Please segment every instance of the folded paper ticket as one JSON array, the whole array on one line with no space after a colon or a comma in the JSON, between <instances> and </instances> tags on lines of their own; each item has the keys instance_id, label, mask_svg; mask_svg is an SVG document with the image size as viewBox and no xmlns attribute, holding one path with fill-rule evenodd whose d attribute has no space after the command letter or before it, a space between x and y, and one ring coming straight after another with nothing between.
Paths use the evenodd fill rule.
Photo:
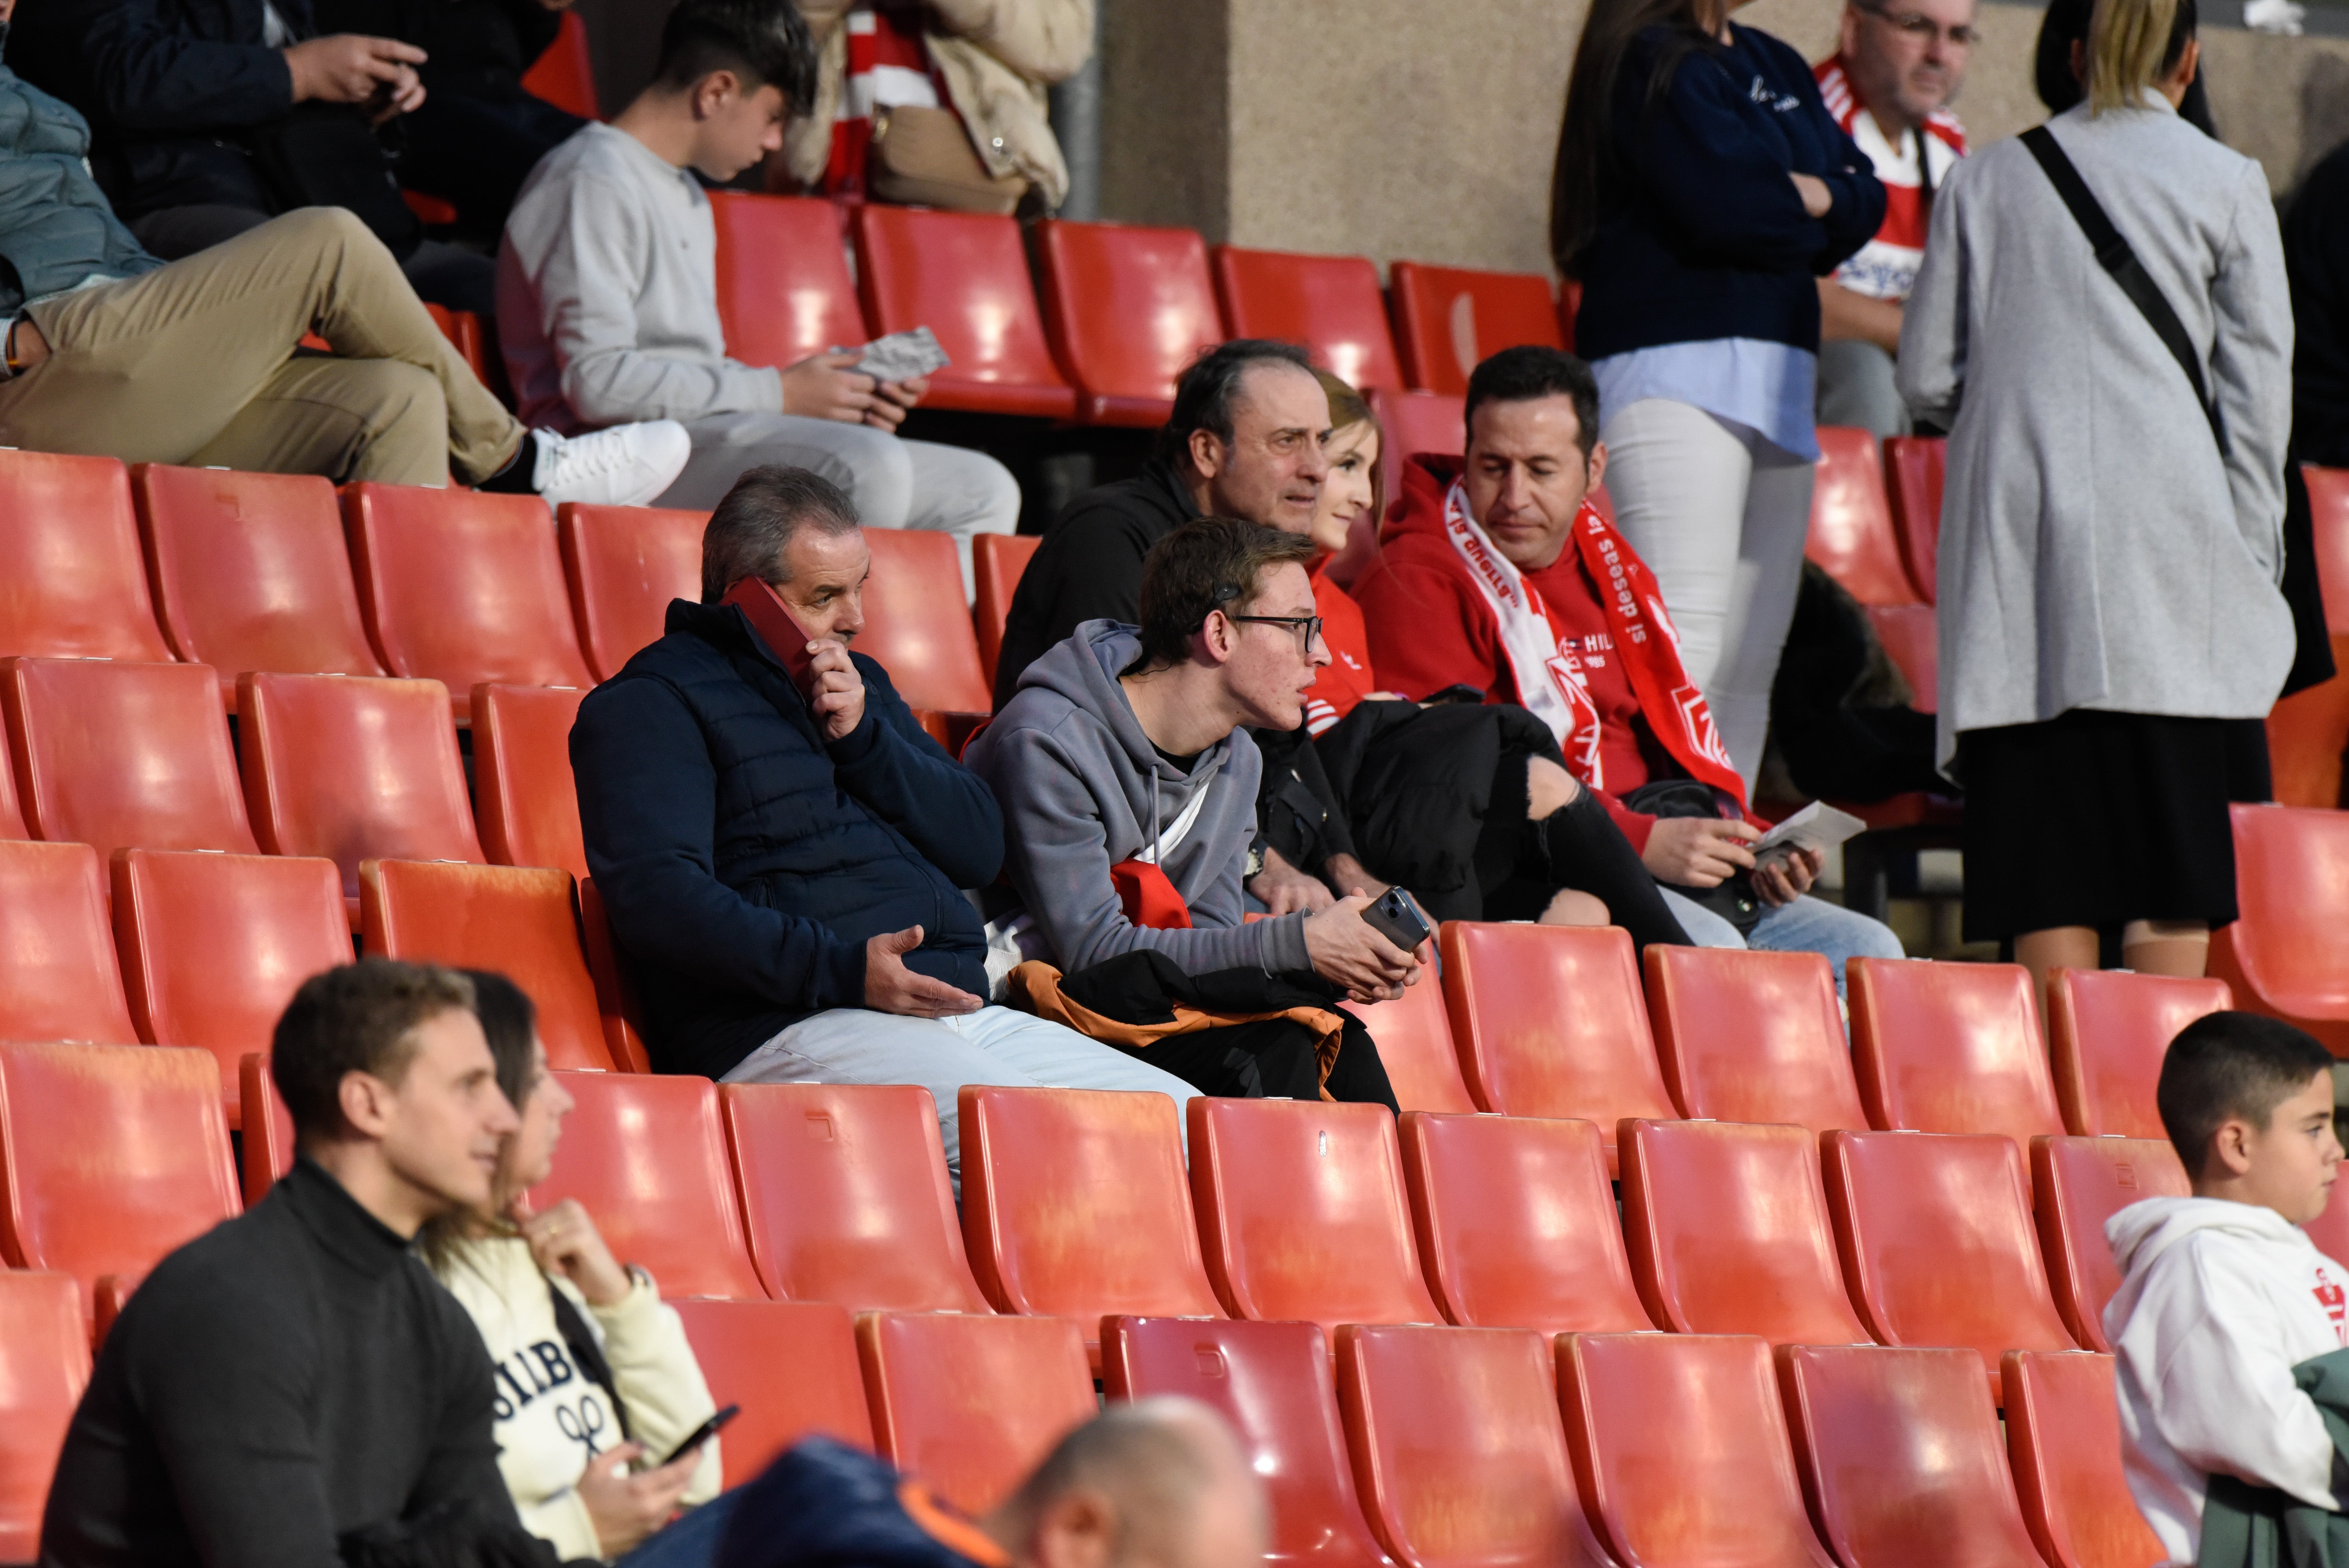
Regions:
<instances>
[{"instance_id":1,"label":"folded paper ticket","mask_svg":"<svg viewBox=\"0 0 2349 1568\"><path fill-rule=\"evenodd\" d=\"M1868 825L1860 819L1824 802L1815 802L1780 822L1752 848L1758 860L1765 860L1775 852L1789 852L1798 848L1820 852L1866 830Z\"/></svg>"},{"instance_id":2,"label":"folded paper ticket","mask_svg":"<svg viewBox=\"0 0 2349 1568\"><path fill-rule=\"evenodd\" d=\"M863 346L862 357L854 370L882 382L901 382L926 376L952 363L930 329L924 326L879 337Z\"/></svg>"}]
</instances>

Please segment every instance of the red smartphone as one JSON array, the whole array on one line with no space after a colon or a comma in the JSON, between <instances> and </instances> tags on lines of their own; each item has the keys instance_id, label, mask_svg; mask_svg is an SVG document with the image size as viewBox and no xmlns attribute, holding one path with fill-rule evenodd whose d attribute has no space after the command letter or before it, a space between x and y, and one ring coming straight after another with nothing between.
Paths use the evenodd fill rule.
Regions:
<instances>
[{"instance_id":1,"label":"red smartphone","mask_svg":"<svg viewBox=\"0 0 2349 1568\"><path fill-rule=\"evenodd\" d=\"M726 593L721 603L740 607L771 653L780 660L803 695L810 690L812 683L812 656L807 646L813 635L802 627L772 586L754 575L738 580Z\"/></svg>"}]
</instances>

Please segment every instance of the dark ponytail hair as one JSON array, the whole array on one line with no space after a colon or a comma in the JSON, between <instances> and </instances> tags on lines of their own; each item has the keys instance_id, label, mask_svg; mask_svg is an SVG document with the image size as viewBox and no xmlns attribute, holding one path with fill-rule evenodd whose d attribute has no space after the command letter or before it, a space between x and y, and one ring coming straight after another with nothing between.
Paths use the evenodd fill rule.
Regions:
<instances>
[{"instance_id":1,"label":"dark ponytail hair","mask_svg":"<svg viewBox=\"0 0 2349 1568\"><path fill-rule=\"evenodd\" d=\"M1667 93L1681 65L1691 53L1717 47L1715 34L1725 13L1720 0L1593 0L1573 60L1554 169L1550 220L1551 257L1563 275L1579 278L1582 255L1597 229L1599 186L1609 164L1620 155L1614 144L1614 98L1629 48L1642 32L1654 27L1667 30L1645 85L1649 104Z\"/></svg>"}]
</instances>

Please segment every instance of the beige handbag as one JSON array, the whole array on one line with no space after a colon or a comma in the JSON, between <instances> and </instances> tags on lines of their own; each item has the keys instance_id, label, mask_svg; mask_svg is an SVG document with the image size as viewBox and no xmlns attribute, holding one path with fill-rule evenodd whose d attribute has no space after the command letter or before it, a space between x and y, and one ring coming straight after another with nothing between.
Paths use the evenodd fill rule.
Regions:
<instances>
[{"instance_id":1,"label":"beige handbag","mask_svg":"<svg viewBox=\"0 0 2349 1568\"><path fill-rule=\"evenodd\" d=\"M980 160L959 116L950 108L911 106L882 106L874 110L866 180L872 197L887 202L926 206L952 211L1008 214L1013 211L1030 184L1023 175L990 176Z\"/></svg>"}]
</instances>

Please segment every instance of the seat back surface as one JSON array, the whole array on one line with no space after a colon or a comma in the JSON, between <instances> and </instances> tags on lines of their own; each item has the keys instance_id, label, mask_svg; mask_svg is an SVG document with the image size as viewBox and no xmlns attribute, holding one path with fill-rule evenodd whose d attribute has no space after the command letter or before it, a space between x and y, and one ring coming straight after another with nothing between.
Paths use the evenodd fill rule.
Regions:
<instances>
[{"instance_id":1,"label":"seat back surface","mask_svg":"<svg viewBox=\"0 0 2349 1568\"><path fill-rule=\"evenodd\" d=\"M746 364L782 368L834 347L858 348L870 337L850 273L839 206L827 198L778 196L720 191L709 195L718 244L716 270L718 302L729 356Z\"/></svg>"},{"instance_id":2,"label":"seat back surface","mask_svg":"<svg viewBox=\"0 0 2349 1568\"><path fill-rule=\"evenodd\" d=\"M558 541L580 643L595 679L610 679L636 653L663 636L667 605L678 599L698 602L701 542L708 521L707 513L675 510L593 505L572 502L559 508Z\"/></svg>"},{"instance_id":3,"label":"seat back surface","mask_svg":"<svg viewBox=\"0 0 2349 1568\"><path fill-rule=\"evenodd\" d=\"M953 363L931 377L928 406L1065 419L1075 412L1076 394L1063 378L1048 347L1018 223L1010 216L920 210L868 202L856 210L855 224L860 292L869 325L880 335L929 325Z\"/></svg>"},{"instance_id":4,"label":"seat back surface","mask_svg":"<svg viewBox=\"0 0 2349 1568\"><path fill-rule=\"evenodd\" d=\"M2164 1139L2155 1095L2164 1055L2178 1032L2199 1016L2232 1007L2232 994L2224 981L2058 968L2051 974L2049 987L2050 1048L2055 1093L2067 1130L2081 1136L2116 1135L2135 1139Z\"/></svg>"},{"instance_id":5,"label":"seat back surface","mask_svg":"<svg viewBox=\"0 0 2349 1568\"><path fill-rule=\"evenodd\" d=\"M134 1044L140 1038L129 1012L109 921L107 883L98 854L86 844L0 840L0 1041Z\"/></svg>"},{"instance_id":6,"label":"seat back surface","mask_svg":"<svg viewBox=\"0 0 2349 1568\"><path fill-rule=\"evenodd\" d=\"M42 1519L57 1458L91 1369L90 1344L74 1277L58 1272L0 1271L0 1563L31 1563L38 1557Z\"/></svg>"},{"instance_id":7,"label":"seat back surface","mask_svg":"<svg viewBox=\"0 0 2349 1568\"><path fill-rule=\"evenodd\" d=\"M1947 445L1945 438L1891 437L1883 443L1889 503L1902 560L1911 581L1928 605L1935 603L1937 595L1936 561Z\"/></svg>"},{"instance_id":8,"label":"seat back surface","mask_svg":"<svg viewBox=\"0 0 2349 1568\"><path fill-rule=\"evenodd\" d=\"M1465 393L1469 376L1479 363L1503 348L1522 345L1564 348L1556 302L1547 275L1482 271L1398 261L1390 267L1390 287L1395 319L1395 340L1404 377L1412 387L1458 396Z\"/></svg>"},{"instance_id":9,"label":"seat back surface","mask_svg":"<svg viewBox=\"0 0 2349 1568\"><path fill-rule=\"evenodd\" d=\"M2046 1563L2054 1568L2137 1568L2163 1561L2165 1551L2137 1508L2125 1480L2112 1356L2010 1351L2002 1361L2009 1457L2025 1522Z\"/></svg>"},{"instance_id":10,"label":"seat back surface","mask_svg":"<svg viewBox=\"0 0 2349 1568\"><path fill-rule=\"evenodd\" d=\"M876 659L887 670L891 683L910 707L940 711L983 714L992 711L991 692L981 671L974 625L964 598L961 573L952 539L941 532L897 529L869 529L863 535L872 553L872 571L862 595L865 624L856 642L857 650Z\"/></svg>"},{"instance_id":11,"label":"seat back surface","mask_svg":"<svg viewBox=\"0 0 2349 1568\"><path fill-rule=\"evenodd\" d=\"M1658 945L1646 950L1644 966L1659 1062L1681 1108L1687 1115L1738 1122L1795 1123L1816 1133L1837 1128L1864 1129L1868 1125L1859 1099L1830 965L1821 954Z\"/></svg>"},{"instance_id":12,"label":"seat back surface","mask_svg":"<svg viewBox=\"0 0 2349 1568\"><path fill-rule=\"evenodd\" d=\"M2105 1309L2121 1281L2105 1231L2106 1221L2120 1209L2148 1197L2189 1197L2191 1183L2168 1141L2109 1137L2040 1137L2032 1143L2036 1228L2056 1307L2068 1331L2081 1346L2099 1352L2111 1350L2101 1322Z\"/></svg>"},{"instance_id":13,"label":"seat back surface","mask_svg":"<svg viewBox=\"0 0 2349 1568\"><path fill-rule=\"evenodd\" d=\"M587 876L576 791L567 741L585 693L574 689L485 685L474 687L471 701L475 785L481 847L493 864L557 867L582 880Z\"/></svg>"},{"instance_id":14,"label":"seat back surface","mask_svg":"<svg viewBox=\"0 0 2349 1568\"><path fill-rule=\"evenodd\" d=\"M870 1450L874 1442L851 1314L835 1304L702 1299L671 1299L716 1405L740 1405L741 1412L719 1438L723 1485L730 1489L759 1476L777 1456L805 1436L822 1435Z\"/></svg>"},{"instance_id":15,"label":"seat back surface","mask_svg":"<svg viewBox=\"0 0 2349 1568\"><path fill-rule=\"evenodd\" d=\"M2032 1137L2063 1131L2028 970L2016 965L1863 958L1847 968L1855 1072L1873 1127L1951 1133L1999 1132L2014 1140L2019 1160Z\"/></svg>"},{"instance_id":16,"label":"seat back surface","mask_svg":"<svg viewBox=\"0 0 2349 1568\"><path fill-rule=\"evenodd\" d=\"M1914 604L1921 597L1908 573L1895 532L1875 435L1864 429L1823 425L1817 428L1821 456L1816 469L1806 553L1864 605Z\"/></svg>"},{"instance_id":17,"label":"seat back surface","mask_svg":"<svg viewBox=\"0 0 2349 1568\"><path fill-rule=\"evenodd\" d=\"M172 658L157 624L125 468L118 459L0 449L0 656L37 655L159 662Z\"/></svg>"},{"instance_id":18,"label":"seat back surface","mask_svg":"<svg viewBox=\"0 0 2349 1568\"><path fill-rule=\"evenodd\" d=\"M1245 249L1226 244L1213 247L1212 265L1226 322L1234 336L1274 338L1302 342L1340 378L1358 388L1400 388L1402 378L1380 290L1377 269L1367 258Z\"/></svg>"},{"instance_id":19,"label":"seat back surface","mask_svg":"<svg viewBox=\"0 0 2349 1568\"><path fill-rule=\"evenodd\" d=\"M1405 988L1401 997L1386 1002L1346 1005L1346 1009L1360 1018L1376 1044L1401 1110L1464 1114L1476 1109L1463 1078L1440 980L1432 970L1423 970L1417 983Z\"/></svg>"},{"instance_id":20,"label":"seat back surface","mask_svg":"<svg viewBox=\"0 0 2349 1568\"><path fill-rule=\"evenodd\" d=\"M2231 807L2240 917L2212 934L2210 973L2230 982L2237 1007L2290 1019L2320 1037L2337 1056L2349 1052L2349 812L2240 804Z\"/></svg>"},{"instance_id":21,"label":"seat back surface","mask_svg":"<svg viewBox=\"0 0 2349 1568\"><path fill-rule=\"evenodd\" d=\"M991 692L1009 612L1019 579L1041 542L1040 537L981 533L972 539L975 591L972 616L983 672Z\"/></svg>"},{"instance_id":22,"label":"seat back surface","mask_svg":"<svg viewBox=\"0 0 2349 1568\"><path fill-rule=\"evenodd\" d=\"M1079 418L1090 424L1148 427L1163 424L1172 407L1176 378L1201 353L1226 337L1211 280L1205 243L1195 231L1054 220L1038 225L1036 233L1045 325L1058 360L1079 390Z\"/></svg>"},{"instance_id":23,"label":"seat back surface","mask_svg":"<svg viewBox=\"0 0 2349 1568\"><path fill-rule=\"evenodd\" d=\"M1061 1317L968 1316L951 1313L876 1312L859 1319L857 1336L876 1447L882 1456L968 1516L981 1517L1001 1502L1068 1431L1095 1415L1097 1405L1078 1326Z\"/></svg>"}]
</instances>

